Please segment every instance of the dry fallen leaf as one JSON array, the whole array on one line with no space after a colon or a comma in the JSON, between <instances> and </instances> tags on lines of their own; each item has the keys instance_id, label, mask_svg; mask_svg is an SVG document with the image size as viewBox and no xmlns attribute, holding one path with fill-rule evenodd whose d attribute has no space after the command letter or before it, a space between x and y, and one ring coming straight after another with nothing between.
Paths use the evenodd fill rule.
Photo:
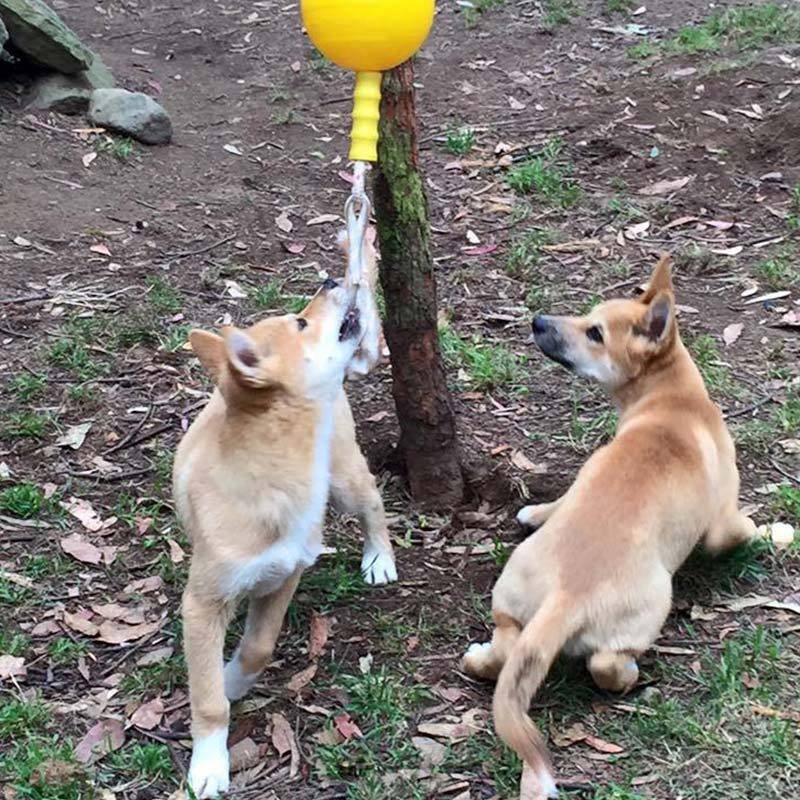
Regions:
<instances>
[{"instance_id":1,"label":"dry fallen leaf","mask_svg":"<svg viewBox=\"0 0 800 800\"><path fill-rule=\"evenodd\" d=\"M723 340L727 347L736 342L740 336L744 328L743 323L730 323L723 331Z\"/></svg>"},{"instance_id":2,"label":"dry fallen leaf","mask_svg":"<svg viewBox=\"0 0 800 800\"><path fill-rule=\"evenodd\" d=\"M159 576L152 576L135 580L127 585L123 590L124 594L145 594L162 589L164 585L163 579Z\"/></svg>"},{"instance_id":3,"label":"dry fallen leaf","mask_svg":"<svg viewBox=\"0 0 800 800\"><path fill-rule=\"evenodd\" d=\"M111 258L111 252L107 246L103 244L96 244L89 247L89 250L94 253L100 254Z\"/></svg>"},{"instance_id":4,"label":"dry fallen leaf","mask_svg":"<svg viewBox=\"0 0 800 800\"><path fill-rule=\"evenodd\" d=\"M586 739L588 733L581 723L574 723L562 731L560 730L551 730L551 739L556 747L565 748L582 741Z\"/></svg>"},{"instance_id":5,"label":"dry fallen leaf","mask_svg":"<svg viewBox=\"0 0 800 800\"><path fill-rule=\"evenodd\" d=\"M103 528L103 521L88 501L72 496L65 502L63 501L59 503L61 507L81 522L84 527L91 532L97 532Z\"/></svg>"},{"instance_id":6,"label":"dry fallen leaf","mask_svg":"<svg viewBox=\"0 0 800 800\"><path fill-rule=\"evenodd\" d=\"M82 156L82 162L84 167L88 169L93 162L97 157L97 152L93 151L87 153Z\"/></svg>"},{"instance_id":7,"label":"dry fallen leaf","mask_svg":"<svg viewBox=\"0 0 800 800\"><path fill-rule=\"evenodd\" d=\"M80 561L85 563L98 564L103 560L103 554L101 550L89 542L81 534L75 533L60 540L60 545L63 551Z\"/></svg>"},{"instance_id":8,"label":"dry fallen leaf","mask_svg":"<svg viewBox=\"0 0 800 800\"><path fill-rule=\"evenodd\" d=\"M291 726L284 716L278 713L272 713L272 745L281 757L291 752L290 771L290 776L294 777L297 773L299 766L299 752Z\"/></svg>"},{"instance_id":9,"label":"dry fallen leaf","mask_svg":"<svg viewBox=\"0 0 800 800\"><path fill-rule=\"evenodd\" d=\"M311 617L308 652L311 659L315 659L322 655L325 649L330 633L330 622L328 617L315 613Z\"/></svg>"},{"instance_id":10,"label":"dry fallen leaf","mask_svg":"<svg viewBox=\"0 0 800 800\"><path fill-rule=\"evenodd\" d=\"M645 196L652 196L668 194L678 191L686 186L693 180L693 175L671 180L661 180L640 189L638 193Z\"/></svg>"},{"instance_id":11,"label":"dry fallen leaf","mask_svg":"<svg viewBox=\"0 0 800 800\"><path fill-rule=\"evenodd\" d=\"M105 719L99 721L91 727L79 744L76 746L74 754L77 761L84 764L90 764L96 762L107 754L120 748L125 740L125 734L121 723L117 720Z\"/></svg>"},{"instance_id":12,"label":"dry fallen leaf","mask_svg":"<svg viewBox=\"0 0 800 800\"><path fill-rule=\"evenodd\" d=\"M226 288L226 293L231 297L235 299L243 299L248 297L247 292L235 281L231 279L225 279L224 281Z\"/></svg>"},{"instance_id":13,"label":"dry fallen leaf","mask_svg":"<svg viewBox=\"0 0 800 800\"><path fill-rule=\"evenodd\" d=\"M287 685L287 689L294 693L298 693L312 681L316 674L318 667L316 663L311 665L307 668L296 674L291 678Z\"/></svg>"},{"instance_id":14,"label":"dry fallen leaf","mask_svg":"<svg viewBox=\"0 0 800 800\"><path fill-rule=\"evenodd\" d=\"M106 621L100 625L98 639L103 642L110 644L121 644L140 639L154 632L160 628L160 623L156 622L136 625L129 625L110 621Z\"/></svg>"},{"instance_id":15,"label":"dry fallen leaf","mask_svg":"<svg viewBox=\"0 0 800 800\"><path fill-rule=\"evenodd\" d=\"M338 222L341 218L336 214L322 214L307 221L306 224L308 226L312 226L334 222Z\"/></svg>"},{"instance_id":16,"label":"dry fallen leaf","mask_svg":"<svg viewBox=\"0 0 800 800\"><path fill-rule=\"evenodd\" d=\"M584 740L584 743L599 752L607 754L618 754L624 752L624 748L618 745L599 738L592 735L587 735Z\"/></svg>"},{"instance_id":17,"label":"dry fallen leaf","mask_svg":"<svg viewBox=\"0 0 800 800\"><path fill-rule=\"evenodd\" d=\"M87 434L92 426L93 422L85 422L71 427L61 436L56 441L56 446L63 447L69 447L74 450L79 449L83 444Z\"/></svg>"},{"instance_id":18,"label":"dry fallen leaf","mask_svg":"<svg viewBox=\"0 0 800 800\"><path fill-rule=\"evenodd\" d=\"M251 737L246 737L234 745L229 749L230 769L231 773L234 774L251 768L258 764L261 759L261 755L260 748Z\"/></svg>"},{"instance_id":19,"label":"dry fallen leaf","mask_svg":"<svg viewBox=\"0 0 800 800\"><path fill-rule=\"evenodd\" d=\"M170 559L173 564L181 564L185 559L185 552L179 544L174 539L168 538L168 543L170 555Z\"/></svg>"},{"instance_id":20,"label":"dry fallen leaf","mask_svg":"<svg viewBox=\"0 0 800 800\"><path fill-rule=\"evenodd\" d=\"M337 731L343 736L345 740L349 740L353 738L362 738L363 734L359 727L351 718L349 714L345 713L334 717L334 724Z\"/></svg>"},{"instance_id":21,"label":"dry fallen leaf","mask_svg":"<svg viewBox=\"0 0 800 800\"><path fill-rule=\"evenodd\" d=\"M5 654L0 656L0 680L4 680L13 677L22 677L26 675L25 658Z\"/></svg>"},{"instance_id":22,"label":"dry fallen leaf","mask_svg":"<svg viewBox=\"0 0 800 800\"><path fill-rule=\"evenodd\" d=\"M63 619L64 623L70 628L87 636L93 637L97 635L99 631L98 626L87 617L89 616L79 613L64 612Z\"/></svg>"},{"instance_id":23,"label":"dry fallen leaf","mask_svg":"<svg viewBox=\"0 0 800 800\"><path fill-rule=\"evenodd\" d=\"M164 715L164 706L163 702L159 697L140 706L130 717L130 723L135 726L141 729L150 731L158 727Z\"/></svg>"},{"instance_id":24,"label":"dry fallen leaf","mask_svg":"<svg viewBox=\"0 0 800 800\"><path fill-rule=\"evenodd\" d=\"M224 144L222 149L231 154L238 156L242 156L244 155L243 151L239 148L232 144Z\"/></svg>"},{"instance_id":25,"label":"dry fallen leaf","mask_svg":"<svg viewBox=\"0 0 800 800\"><path fill-rule=\"evenodd\" d=\"M442 763L446 757L447 753L447 747L441 743L427 737L412 737L412 743L419 751L422 757L421 764L421 769L429 769Z\"/></svg>"},{"instance_id":26,"label":"dry fallen leaf","mask_svg":"<svg viewBox=\"0 0 800 800\"><path fill-rule=\"evenodd\" d=\"M511 461L518 469L535 474L543 474L547 472L547 466L543 464L537 464L531 461L525 454L518 450L515 450L511 456Z\"/></svg>"},{"instance_id":27,"label":"dry fallen leaf","mask_svg":"<svg viewBox=\"0 0 800 800\"><path fill-rule=\"evenodd\" d=\"M275 218L275 223L280 230L284 232L289 233L293 230L293 224L291 220L288 215L288 213L284 211L279 216Z\"/></svg>"},{"instance_id":28,"label":"dry fallen leaf","mask_svg":"<svg viewBox=\"0 0 800 800\"><path fill-rule=\"evenodd\" d=\"M164 662L170 658L174 652L174 648L169 646L165 646L153 650L140 657L136 662L137 666L148 666Z\"/></svg>"}]
</instances>

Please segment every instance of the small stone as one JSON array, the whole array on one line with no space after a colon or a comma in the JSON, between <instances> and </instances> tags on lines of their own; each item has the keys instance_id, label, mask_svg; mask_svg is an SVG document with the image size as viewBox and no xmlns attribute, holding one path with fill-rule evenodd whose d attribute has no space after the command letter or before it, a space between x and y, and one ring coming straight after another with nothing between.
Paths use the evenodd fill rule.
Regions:
<instances>
[{"instance_id":1,"label":"small stone","mask_svg":"<svg viewBox=\"0 0 800 800\"><path fill-rule=\"evenodd\" d=\"M92 59L91 51L84 46L76 34L41 0L0 0L0 16L7 30L9 42L15 52L20 53L38 65L69 74L89 69Z\"/></svg>"},{"instance_id":2,"label":"small stone","mask_svg":"<svg viewBox=\"0 0 800 800\"><path fill-rule=\"evenodd\" d=\"M40 78L35 82L27 99L27 107L38 110L50 110L69 115L84 113L89 107L91 95L95 89L113 87L115 83L113 76L99 57L95 55L89 69L72 75L65 75L58 73L51 73Z\"/></svg>"},{"instance_id":3,"label":"small stone","mask_svg":"<svg viewBox=\"0 0 800 800\"><path fill-rule=\"evenodd\" d=\"M168 144L172 137L172 127L170 119L165 109L147 94L130 92L124 89L102 88L92 92L88 116L90 121L95 125L108 128L128 135L146 144Z\"/></svg>"}]
</instances>

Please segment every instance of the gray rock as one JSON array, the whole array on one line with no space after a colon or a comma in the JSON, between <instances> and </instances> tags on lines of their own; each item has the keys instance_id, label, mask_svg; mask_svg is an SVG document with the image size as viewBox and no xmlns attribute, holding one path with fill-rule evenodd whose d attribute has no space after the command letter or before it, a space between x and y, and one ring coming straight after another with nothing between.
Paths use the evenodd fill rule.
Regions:
<instances>
[{"instance_id":1,"label":"gray rock","mask_svg":"<svg viewBox=\"0 0 800 800\"><path fill-rule=\"evenodd\" d=\"M0 15L7 29L10 43L15 50L39 65L69 74L88 69L91 64L92 52L84 46L74 32L66 26L56 13L40 0L0 0Z\"/></svg>"},{"instance_id":2,"label":"gray rock","mask_svg":"<svg viewBox=\"0 0 800 800\"><path fill-rule=\"evenodd\" d=\"M2 18L0 18L0 51L8 39L8 33L6 28L3 22Z\"/></svg>"},{"instance_id":3,"label":"gray rock","mask_svg":"<svg viewBox=\"0 0 800 800\"><path fill-rule=\"evenodd\" d=\"M92 92L99 88L109 88L115 85L114 77L99 57L95 55L92 63L89 69L72 75L65 75L58 73L51 73L40 78L35 82L26 100L26 107L37 110L50 110L69 115L84 113L89 107Z\"/></svg>"},{"instance_id":4,"label":"gray rock","mask_svg":"<svg viewBox=\"0 0 800 800\"><path fill-rule=\"evenodd\" d=\"M164 108L149 96L142 93L135 93L122 89L102 88L92 93L88 115L90 121L96 125L109 128L126 134L146 144L166 144L172 139L172 127L170 119Z\"/></svg>"}]
</instances>

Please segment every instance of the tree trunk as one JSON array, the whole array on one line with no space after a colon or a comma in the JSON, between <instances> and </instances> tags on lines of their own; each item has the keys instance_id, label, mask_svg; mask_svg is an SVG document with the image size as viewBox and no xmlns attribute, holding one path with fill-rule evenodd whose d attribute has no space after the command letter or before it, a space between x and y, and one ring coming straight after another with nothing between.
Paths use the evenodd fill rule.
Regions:
<instances>
[{"instance_id":1,"label":"tree trunk","mask_svg":"<svg viewBox=\"0 0 800 800\"><path fill-rule=\"evenodd\" d=\"M391 355L394 397L400 428L399 453L405 464L413 498L426 508L444 509L457 504L463 499L464 487L454 412L439 351L438 338L436 285L429 241L430 233L427 198L418 165L417 126L413 85L413 65L409 61L386 73L383 79L378 164L375 171L373 189L381 255L380 280L386 304L385 334Z\"/></svg>"}]
</instances>

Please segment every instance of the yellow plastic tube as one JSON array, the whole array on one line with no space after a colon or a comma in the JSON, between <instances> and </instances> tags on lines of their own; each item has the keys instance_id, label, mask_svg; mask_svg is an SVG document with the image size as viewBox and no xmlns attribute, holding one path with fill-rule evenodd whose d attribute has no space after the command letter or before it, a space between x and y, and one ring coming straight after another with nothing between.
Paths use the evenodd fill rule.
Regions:
<instances>
[{"instance_id":1,"label":"yellow plastic tube","mask_svg":"<svg viewBox=\"0 0 800 800\"><path fill-rule=\"evenodd\" d=\"M373 162L377 161L377 149L381 94L381 84L382 76L381 72L357 72L354 94L354 101L352 117L351 142L349 157L351 161L366 161Z\"/></svg>"}]
</instances>

